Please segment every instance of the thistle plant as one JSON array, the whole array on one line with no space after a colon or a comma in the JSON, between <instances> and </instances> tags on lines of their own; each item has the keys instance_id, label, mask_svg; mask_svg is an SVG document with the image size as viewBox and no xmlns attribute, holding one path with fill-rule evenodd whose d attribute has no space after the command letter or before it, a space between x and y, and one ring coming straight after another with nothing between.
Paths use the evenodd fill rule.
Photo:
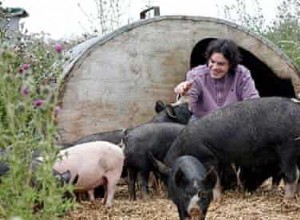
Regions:
<instances>
[{"instance_id":1,"label":"thistle plant","mask_svg":"<svg viewBox=\"0 0 300 220\"><path fill-rule=\"evenodd\" d=\"M61 215L75 204L70 200L65 200L61 197L65 191L71 189L68 187L59 187L52 174L52 165L55 159L58 149L55 145L57 136L55 123L55 119L60 111L60 107L56 105L57 88L61 80L60 76L62 72L63 54L63 46L59 44L48 45L41 37L40 39L27 36L12 44L4 37L0 38L0 151L0 178L1 183L0 192L0 218L9 219L15 217L22 219L54 219ZM36 169L32 169L32 161L35 156L42 156L45 161ZM33 181L39 184L33 184Z\"/></svg>"}]
</instances>

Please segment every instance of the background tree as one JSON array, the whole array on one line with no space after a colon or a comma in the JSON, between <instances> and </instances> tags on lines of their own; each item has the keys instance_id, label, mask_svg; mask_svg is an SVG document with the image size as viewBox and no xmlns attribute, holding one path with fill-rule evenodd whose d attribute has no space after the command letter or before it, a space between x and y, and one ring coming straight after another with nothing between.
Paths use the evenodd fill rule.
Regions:
<instances>
[{"instance_id":1,"label":"background tree","mask_svg":"<svg viewBox=\"0 0 300 220\"><path fill-rule=\"evenodd\" d=\"M265 37L271 41L285 52L293 61L300 69L300 28L299 24L300 14L300 2L297 0L280 0L277 9L276 17L271 21L267 21L263 14L259 1L256 0L252 2L254 7L248 7L245 1L239 0L235 0L235 3L231 4L228 4L228 1L219 3L218 7L220 16L227 20L231 21L240 25L247 29ZM250 8L254 8L255 10L249 11Z\"/></svg>"},{"instance_id":2,"label":"background tree","mask_svg":"<svg viewBox=\"0 0 300 220\"><path fill-rule=\"evenodd\" d=\"M251 6L249 5L249 1L247 2L243 0L235 0L235 2L230 4L228 1L219 2L217 6L218 10L219 16L224 19L235 23L240 25L248 29L257 33L263 33L263 32L266 28L265 18L262 11L262 8L258 0L255 0L251 1ZM251 11L248 9L252 9Z\"/></svg>"},{"instance_id":3,"label":"background tree","mask_svg":"<svg viewBox=\"0 0 300 220\"><path fill-rule=\"evenodd\" d=\"M96 13L95 15L87 13L84 8L82 8L78 2L78 6L86 17L90 25L90 30L87 30L89 35L94 34L103 35L109 33L123 25L130 22L130 19L127 12L130 7L131 0L94 0Z\"/></svg>"},{"instance_id":4,"label":"background tree","mask_svg":"<svg viewBox=\"0 0 300 220\"><path fill-rule=\"evenodd\" d=\"M84 15L85 15L90 26L86 31L87 31L86 35L103 35L111 32L122 26L133 22L135 20L130 12L132 7L136 2L131 0L94 0L95 8L95 13L88 13L78 2L78 6ZM155 0L142 0L142 6L139 11L141 11L150 7L155 4Z\"/></svg>"},{"instance_id":5,"label":"background tree","mask_svg":"<svg viewBox=\"0 0 300 220\"><path fill-rule=\"evenodd\" d=\"M300 67L300 28L299 24L300 18L300 2L297 0L282 0L277 9L278 13L276 14L276 18L264 34L264 36L271 40L277 45L295 62L298 67Z\"/></svg>"}]
</instances>

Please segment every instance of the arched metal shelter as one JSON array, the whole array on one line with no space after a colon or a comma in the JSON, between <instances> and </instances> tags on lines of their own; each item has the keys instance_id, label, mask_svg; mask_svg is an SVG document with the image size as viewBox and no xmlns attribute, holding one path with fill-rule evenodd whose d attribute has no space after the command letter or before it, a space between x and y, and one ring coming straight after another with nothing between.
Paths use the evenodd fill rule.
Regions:
<instances>
[{"instance_id":1,"label":"arched metal shelter","mask_svg":"<svg viewBox=\"0 0 300 220\"><path fill-rule=\"evenodd\" d=\"M58 119L58 127L63 141L70 142L89 134L133 126L147 122L155 114L154 105L157 100L169 102L174 100L173 88L176 84L185 79L186 72L191 68L199 64L204 63L203 54L209 41L216 38L229 38L238 44L243 56L243 64L250 69L261 96L280 96L293 97L300 93L300 85L299 72L288 57L272 43L258 35L252 33L235 24L219 19L203 17L181 16L161 16L149 19L141 20L123 27L103 37L97 37L84 42L73 49L72 57L65 67L64 82L60 89L59 100L63 110Z\"/></svg>"}]
</instances>

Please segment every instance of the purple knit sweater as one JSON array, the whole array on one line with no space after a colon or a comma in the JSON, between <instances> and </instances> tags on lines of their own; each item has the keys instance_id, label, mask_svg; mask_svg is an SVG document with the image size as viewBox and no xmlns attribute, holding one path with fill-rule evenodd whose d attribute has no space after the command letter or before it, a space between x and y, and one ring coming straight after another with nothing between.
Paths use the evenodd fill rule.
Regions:
<instances>
[{"instance_id":1,"label":"purple knit sweater","mask_svg":"<svg viewBox=\"0 0 300 220\"><path fill-rule=\"evenodd\" d=\"M259 97L259 93L257 91L249 70L245 67L239 64L236 69L235 74L226 74L223 78L219 79L215 79L211 78L207 65L200 65L190 70L187 74L187 81L193 81L192 87L189 91L190 103L190 108L194 116L198 118L203 116L217 109L242 100L257 98Z\"/></svg>"}]
</instances>

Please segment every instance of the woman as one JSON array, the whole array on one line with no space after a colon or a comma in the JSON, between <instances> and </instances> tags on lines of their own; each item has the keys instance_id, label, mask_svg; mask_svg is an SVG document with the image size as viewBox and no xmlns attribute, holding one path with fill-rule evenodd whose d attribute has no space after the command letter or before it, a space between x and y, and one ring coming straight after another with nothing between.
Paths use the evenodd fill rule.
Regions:
<instances>
[{"instance_id":1,"label":"woman","mask_svg":"<svg viewBox=\"0 0 300 220\"><path fill-rule=\"evenodd\" d=\"M190 109L193 114L192 119L199 118L217 109L242 100L258 98L259 94L255 86L254 80L252 78L249 70L244 66L240 64L241 58L238 47L233 41L226 39L218 39L210 42L206 51L207 64L198 66L194 68L187 73L187 80L177 85L174 90L178 95L189 95Z\"/></svg>"}]
</instances>

